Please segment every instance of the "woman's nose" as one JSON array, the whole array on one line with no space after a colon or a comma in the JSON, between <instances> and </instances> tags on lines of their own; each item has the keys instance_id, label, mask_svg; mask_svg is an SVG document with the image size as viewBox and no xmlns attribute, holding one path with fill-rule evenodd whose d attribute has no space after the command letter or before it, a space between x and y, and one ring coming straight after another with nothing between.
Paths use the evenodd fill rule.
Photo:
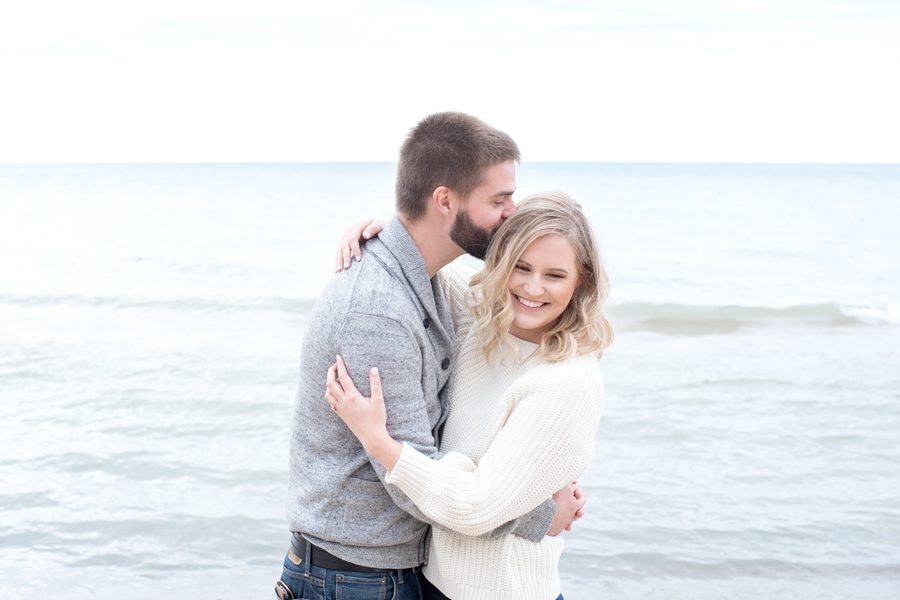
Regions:
<instances>
[{"instance_id":1,"label":"woman's nose","mask_svg":"<svg viewBox=\"0 0 900 600\"><path fill-rule=\"evenodd\" d=\"M539 279L532 277L525 281L525 290L528 294L537 296L541 294L543 290Z\"/></svg>"}]
</instances>

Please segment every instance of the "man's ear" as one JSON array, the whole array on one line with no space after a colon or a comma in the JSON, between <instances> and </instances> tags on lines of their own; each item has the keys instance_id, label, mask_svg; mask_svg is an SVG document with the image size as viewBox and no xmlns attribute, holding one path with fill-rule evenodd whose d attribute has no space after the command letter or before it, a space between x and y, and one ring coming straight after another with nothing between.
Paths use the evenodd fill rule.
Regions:
<instances>
[{"instance_id":1,"label":"man's ear","mask_svg":"<svg viewBox=\"0 0 900 600\"><path fill-rule=\"evenodd\" d=\"M453 211L454 207L453 196L452 192L447 186L438 186L432 193L431 201L440 216L445 217L449 217Z\"/></svg>"}]
</instances>

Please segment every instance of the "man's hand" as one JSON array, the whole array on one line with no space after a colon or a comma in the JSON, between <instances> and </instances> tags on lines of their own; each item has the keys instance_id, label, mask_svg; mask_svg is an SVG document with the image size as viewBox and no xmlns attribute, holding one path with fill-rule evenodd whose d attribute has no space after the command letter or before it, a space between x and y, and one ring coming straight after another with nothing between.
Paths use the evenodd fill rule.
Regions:
<instances>
[{"instance_id":1,"label":"man's hand","mask_svg":"<svg viewBox=\"0 0 900 600\"><path fill-rule=\"evenodd\" d=\"M571 531L572 524L583 516L584 512L583 508L586 502L586 495L577 487L577 482L573 481L565 486L553 495L553 499L556 504L556 512L546 535L553 536L558 535L564 531Z\"/></svg>"}]
</instances>

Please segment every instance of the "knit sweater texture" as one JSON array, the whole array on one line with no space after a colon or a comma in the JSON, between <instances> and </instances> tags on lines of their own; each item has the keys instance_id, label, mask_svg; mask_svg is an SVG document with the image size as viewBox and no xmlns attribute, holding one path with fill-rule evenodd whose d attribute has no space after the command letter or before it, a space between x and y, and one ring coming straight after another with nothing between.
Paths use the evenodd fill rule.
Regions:
<instances>
[{"instance_id":1,"label":"knit sweater texture","mask_svg":"<svg viewBox=\"0 0 900 600\"><path fill-rule=\"evenodd\" d=\"M345 359L350 375L363 394L369 395L368 369L378 366L384 383L389 432L427 456L437 456L437 432L446 415L446 385L450 377L456 344L452 316L437 278L429 279L422 255L401 222L394 217L377 238L367 243L365 259L348 271L336 275L321 294L309 318L301 356L300 377L292 422L288 497L286 512L291 531L302 532L310 542L345 560L364 566L383 568L405 568L419 566L427 557L426 542L429 520L397 487L384 484L385 469L365 453L360 443L323 399L327 371L338 353ZM505 523L487 535L502 536L511 532L538 541L547 530L553 515L552 502L522 518Z\"/></svg>"},{"instance_id":2,"label":"knit sweater texture","mask_svg":"<svg viewBox=\"0 0 900 600\"><path fill-rule=\"evenodd\" d=\"M549 600L561 594L558 566L564 543L562 536L546 536L537 543L511 535L492 538L475 537L535 508L567 483L578 478L592 460L603 400L603 384L597 358L586 354L552 364L537 355L537 345L513 337L514 349L505 349L488 365L472 321L468 288L469 273L455 262L440 272L442 286L455 320L458 339L456 367L450 382L450 409L443 432L441 460L435 460L406 443L395 467L385 479L402 490L431 521L435 522L425 575L452 600L487 599Z\"/></svg>"}]
</instances>

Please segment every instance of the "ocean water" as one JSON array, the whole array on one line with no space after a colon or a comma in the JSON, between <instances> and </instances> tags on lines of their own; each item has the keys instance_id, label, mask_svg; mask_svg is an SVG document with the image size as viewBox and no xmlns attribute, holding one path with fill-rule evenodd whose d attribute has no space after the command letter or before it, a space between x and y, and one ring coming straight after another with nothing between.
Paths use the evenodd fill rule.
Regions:
<instances>
[{"instance_id":1,"label":"ocean water","mask_svg":"<svg viewBox=\"0 0 900 600\"><path fill-rule=\"evenodd\" d=\"M562 188L582 202L601 239L613 286L609 311L619 336L602 361L608 395L594 463L580 482L589 496L587 514L569 535L561 567L566 597L571 600L602 598L900 598L900 166L526 164L519 170L519 193ZM0 596L66 598L269 598L288 539L284 516L288 431L301 341L310 307L332 273L335 241L345 225L363 216L391 214L394 167L390 164L262 164L258 165L0 166Z\"/></svg>"}]
</instances>

